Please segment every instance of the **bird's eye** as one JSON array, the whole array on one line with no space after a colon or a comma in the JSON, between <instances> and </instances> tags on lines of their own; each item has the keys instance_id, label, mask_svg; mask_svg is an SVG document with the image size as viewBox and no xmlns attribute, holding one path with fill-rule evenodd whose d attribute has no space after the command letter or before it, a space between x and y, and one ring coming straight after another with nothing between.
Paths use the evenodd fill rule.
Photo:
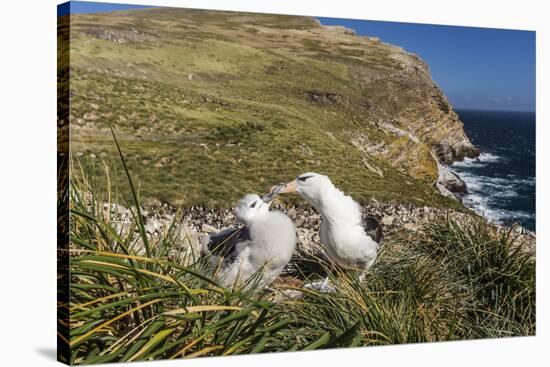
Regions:
<instances>
[{"instance_id":1,"label":"bird's eye","mask_svg":"<svg viewBox=\"0 0 550 367\"><path fill-rule=\"evenodd\" d=\"M251 208L255 208L257 202L253 202L252 205L251 203L249 207Z\"/></svg>"},{"instance_id":2,"label":"bird's eye","mask_svg":"<svg viewBox=\"0 0 550 367\"><path fill-rule=\"evenodd\" d=\"M299 181L304 182L308 179L312 177L312 175L308 175L310 176L306 176L298 177L298 179Z\"/></svg>"}]
</instances>

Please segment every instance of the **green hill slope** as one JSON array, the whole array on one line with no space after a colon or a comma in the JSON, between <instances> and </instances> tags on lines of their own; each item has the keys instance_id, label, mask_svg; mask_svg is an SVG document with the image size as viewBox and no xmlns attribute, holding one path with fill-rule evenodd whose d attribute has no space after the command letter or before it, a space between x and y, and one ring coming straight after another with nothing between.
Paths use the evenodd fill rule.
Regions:
<instances>
[{"instance_id":1,"label":"green hill slope","mask_svg":"<svg viewBox=\"0 0 550 367\"><path fill-rule=\"evenodd\" d=\"M139 178L142 197L182 205L228 206L247 192L264 192L273 184L290 179L305 171L316 171L329 175L338 186L362 202L374 198L385 201L410 202L419 205L460 207L460 203L441 196L433 186L437 176L437 160L447 163L477 152L464 133L462 124L429 75L428 67L416 56L372 38L360 37L341 27L322 27L314 18L162 8L70 16L71 42L70 54L71 150L73 156L105 179L103 162L116 166L116 153L108 125L113 125L133 174ZM118 180L111 167L110 180Z\"/></svg>"}]
</instances>

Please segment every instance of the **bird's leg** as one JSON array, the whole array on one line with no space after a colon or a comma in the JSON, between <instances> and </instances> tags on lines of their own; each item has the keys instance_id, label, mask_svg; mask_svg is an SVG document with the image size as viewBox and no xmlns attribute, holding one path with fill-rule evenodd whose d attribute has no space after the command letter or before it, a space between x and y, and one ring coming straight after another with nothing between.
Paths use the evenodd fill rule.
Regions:
<instances>
[{"instance_id":1,"label":"bird's leg","mask_svg":"<svg viewBox=\"0 0 550 367\"><path fill-rule=\"evenodd\" d=\"M359 275L358 278L359 282L363 282L366 276L366 271L362 271Z\"/></svg>"},{"instance_id":2,"label":"bird's leg","mask_svg":"<svg viewBox=\"0 0 550 367\"><path fill-rule=\"evenodd\" d=\"M303 288L316 290L322 293L331 293L335 292L335 288L331 285L329 281L329 277L327 276L323 281L319 281L308 283L303 286L305 287Z\"/></svg>"}]
</instances>

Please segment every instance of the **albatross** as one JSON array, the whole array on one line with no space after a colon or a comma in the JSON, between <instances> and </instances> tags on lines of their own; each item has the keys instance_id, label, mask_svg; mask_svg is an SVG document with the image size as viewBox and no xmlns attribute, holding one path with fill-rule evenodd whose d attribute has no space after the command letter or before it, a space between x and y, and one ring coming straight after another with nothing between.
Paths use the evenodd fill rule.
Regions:
<instances>
[{"instance_id":1,"label":"albatross","mask_svg":"<svg viewBox=\"0 0 550 367\"><path fill-rule=\"evenodd\" d=\"M203 244L203 252L211 256L211 261L219 268L216 275L223 287L247 287L253 284L258 284L259 289L267 287L281 272L290 260L297 243L296 231L293 223L288 216L280 212L268 210L274 195L270 193L261 197L255 194L246 194L234 209L235 216L245 226L235 229L228 229L218 233L210 235Z\"/></svg>"},{"instance_id":2,"label":"albatross","mask_svg":"<svg viewBox=\"0 0 550 367\"><path fill-rule=\"evenodd\" d=\"M271 190L272 195L284 193L297 192L309 203L314 207L321 216L322 220L319 233L321 242L329 259L335 263L343 267L356 269L360 271L359 280L363 280L367 271L374 263L377 257L380 243L382 239L382 231L379 222L373 217L363 218L359 204L350 197L334 186L329 177L313 172L309 172L300 175L294 180L285 184L275 185ZM321 284L321 288L326 287L328 278Z\"/></svg>"}]
</instances>

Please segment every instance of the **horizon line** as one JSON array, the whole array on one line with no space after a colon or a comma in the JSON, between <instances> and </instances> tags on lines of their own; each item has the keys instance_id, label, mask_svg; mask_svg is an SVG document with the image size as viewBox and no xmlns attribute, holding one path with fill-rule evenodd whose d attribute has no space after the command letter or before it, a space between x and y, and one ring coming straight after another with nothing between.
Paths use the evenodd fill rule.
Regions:
<instances>
[{"instance_id":1,"label":"horizon line","mask_svg":"<svg viewBox=\"0 0 550 367\"><path fill-rule=\"evenodd\" d=\"M475 108L461 107L463 108L456 107L452 108L456 111L462 110L463 111L470 111L491 112L510 112L515 113L513 112L522 113L535 113L536 115L536 109L534 110L499 110L493 109Z\"/></svg>"}]
</instances>

